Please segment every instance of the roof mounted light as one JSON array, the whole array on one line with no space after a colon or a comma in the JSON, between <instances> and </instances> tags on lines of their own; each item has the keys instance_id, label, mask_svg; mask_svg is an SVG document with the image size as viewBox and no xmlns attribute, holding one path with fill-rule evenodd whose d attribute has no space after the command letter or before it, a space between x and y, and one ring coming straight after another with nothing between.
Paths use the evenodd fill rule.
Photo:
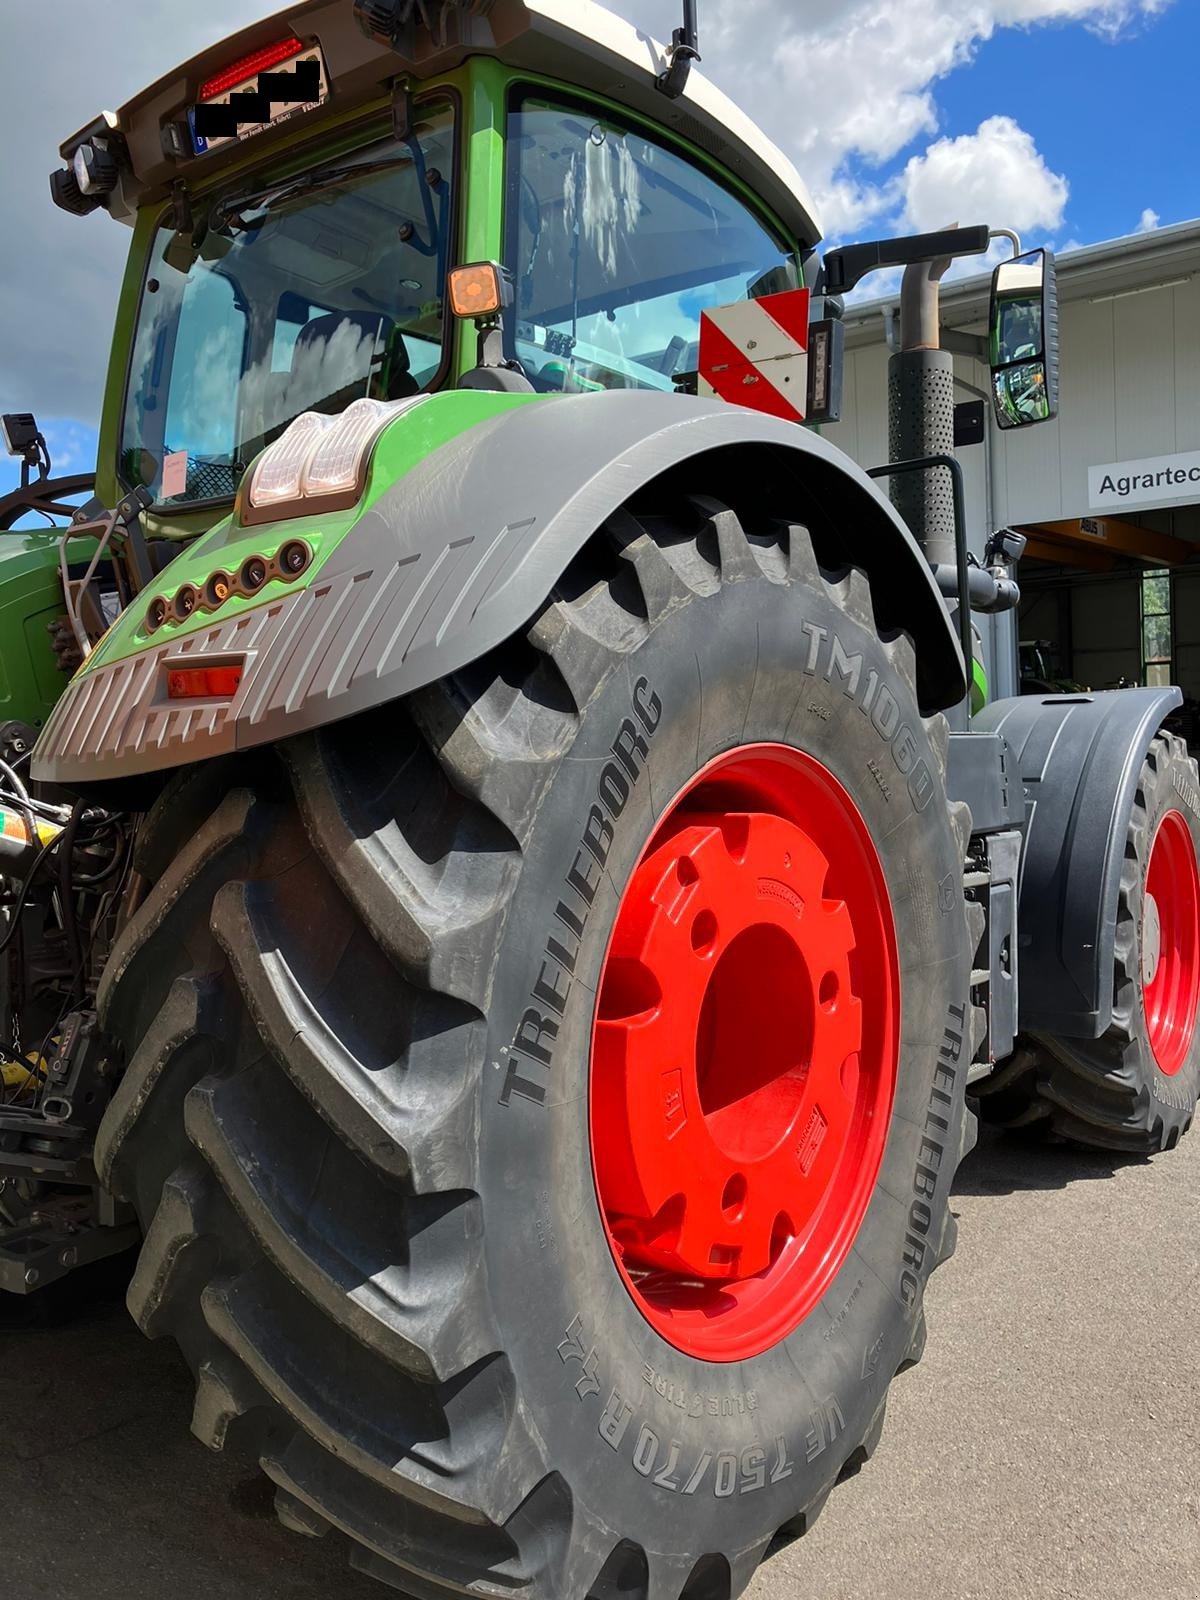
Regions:
<instances>
[{"instance_id":1,"label":"roof mounted light","mask_svg":"<svg viewBox=\"0 0 1200 1600\"><path fill-rule=\"evenodd\" d=\"M119 168L116 160L109 150L97 142L81 144L72 157L72 170L75 181L82 195L90 197L104 196L116 189L119 179Z\"/></svg>"},{"instance_id":2,"label":"roof mounted light","mask_svg":"<svg viewBox=\"0 0 1200 1600\"><path fill-rule=\"evenodd\" d=\"M495 0L418 0L365 0L355 0L354 15L360 29L368 38L387 47L396 48L403 32L417 20L424 20L439 46L446 44L450 18L458 13L484 17L494 8Z\"/></svg>"},{"instance_id":3,"label":"roof mounted light","mask_svg":"<svg viewBox=\"0 0 1200 1600\"><path fill-rule=\"evenodd\" d=\"M67 165L50 176L51 195L56 205L74 215L86 215L105 203L105 197L118 189L122 165L128 165L128 154L117 113L104 111L62 145L59 153Z\"/></svg>"},{"instance_id":4,"label":"roof mounted light","mask_svg":"<svg viewBox=\"0 0 1200 1600\"><path fill-rule=\"evenodd\" d=\"M69 168L64 168L50 174L51 195L55 205L73 215L84 216L99 208L101 204L101 199L97 196L83 194L77 182L73 171Z\"/></svg>"}]
</instances>

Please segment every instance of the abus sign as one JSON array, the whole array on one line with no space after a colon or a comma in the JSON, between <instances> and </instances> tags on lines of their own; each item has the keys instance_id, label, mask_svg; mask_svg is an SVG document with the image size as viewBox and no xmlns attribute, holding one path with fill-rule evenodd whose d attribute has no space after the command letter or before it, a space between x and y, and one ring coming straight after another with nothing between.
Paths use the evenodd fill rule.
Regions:
<instances>
[{"instance_id":1,"label":"abus sign","mask_svg":"<svg viewBox=\"0 0 1200 1600\"><path fill-rule=\"evenodd\" d=\"M1092 509L1112 511L1133 507L1195 501L1200 502L1200 450L1089 468L1089 504Z\"/></svg>"}]
</instances>

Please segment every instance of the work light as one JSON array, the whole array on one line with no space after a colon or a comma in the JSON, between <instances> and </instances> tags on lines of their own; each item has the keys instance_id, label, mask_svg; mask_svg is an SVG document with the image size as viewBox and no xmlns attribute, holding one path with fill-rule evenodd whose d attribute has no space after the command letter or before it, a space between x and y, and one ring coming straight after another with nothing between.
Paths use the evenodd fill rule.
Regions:
<instances>
[{"instance_id":1,"label":"work light","mask_svg":"<svg viewBox=\"0 0 1200 1600\"><path fill-rule=\"evenodd\" d=\"M251 469L239 499L239 516L244 525L347 508L357 503L365 490L367 470L373 446L392 420L427 397L417 396L387 403L367 398L356 400L336 419L307 411L293 421L280 438L261 455Z\"/></svg>"}]
</instances>

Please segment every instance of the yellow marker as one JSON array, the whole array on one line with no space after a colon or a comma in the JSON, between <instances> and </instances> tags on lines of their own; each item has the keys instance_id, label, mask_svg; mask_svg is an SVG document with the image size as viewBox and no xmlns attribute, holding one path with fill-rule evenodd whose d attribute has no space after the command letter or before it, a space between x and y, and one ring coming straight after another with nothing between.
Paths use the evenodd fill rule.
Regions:
<instances>
[{"instance_id":1,"label":"yellow marker","mask_svg":"<svg viewBox=\"0 0 1200 1600\"><path fill-rule=\"evenodd\" d=\"M29 829L29 818L19 811L0 809L0 863L23 859L34 847L41 848L53 842L63 831L61 827L35 816L31 819L35 829L35 837L31 840Z\"/></svg>"},{"instance_id":2,"label":"yellow marker","mask_svg":"<svg viewBox=\"0 0 1200 1600\"><path fill-rule=\"evenodd\" d=\"M46 1077L46 1064L44 1058L35 1061L32 1051L26 1057L28 1067L14 1062L3 1062L0 1066L0 1081L5 1089L10 1091L14 1090L19 1094L34 1089Z\"/></svg>"}]
</instances>

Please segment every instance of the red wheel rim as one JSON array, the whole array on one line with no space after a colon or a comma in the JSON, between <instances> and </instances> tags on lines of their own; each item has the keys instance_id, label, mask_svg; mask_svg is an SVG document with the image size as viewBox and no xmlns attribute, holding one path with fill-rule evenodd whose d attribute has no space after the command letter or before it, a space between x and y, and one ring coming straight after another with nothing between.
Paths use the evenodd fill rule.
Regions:
<instances>
[{"instance_id":1,"label":"red wheel rim","mask_svg":"<svg viewBox=\"0 0 1200 1600\"><path fill-rule=\"evenodd\" d=\"M735 1361L758 1354L788 1335L819 1302L853 1245L879 1173L896 1090L901 985L894 922L883 872L866 824L844 787L820 762L787 746L740 747L706 766L667 808L624 893L601 977L593 1036L590 1121L595 1180L612 1252L628 1289L645 1318L676 1348L709 1361Z\"/></svg>"},{"instance_id":2,"label":"red wheel rim","mask_svg":"<svg viewBox=\"0 0 1200 1600\"><path fill-rule=\"evenodd\" d=\"M1160 1070L1169 1077L1178 1074L1189 1056L1195 1030L1200 988L1200 879L1193 840L1187 821L1178 810L1165 813L1155 834L1148 867L1142 923L1143 999L1151 1048Z\"/></svg>"}]
</instances>

